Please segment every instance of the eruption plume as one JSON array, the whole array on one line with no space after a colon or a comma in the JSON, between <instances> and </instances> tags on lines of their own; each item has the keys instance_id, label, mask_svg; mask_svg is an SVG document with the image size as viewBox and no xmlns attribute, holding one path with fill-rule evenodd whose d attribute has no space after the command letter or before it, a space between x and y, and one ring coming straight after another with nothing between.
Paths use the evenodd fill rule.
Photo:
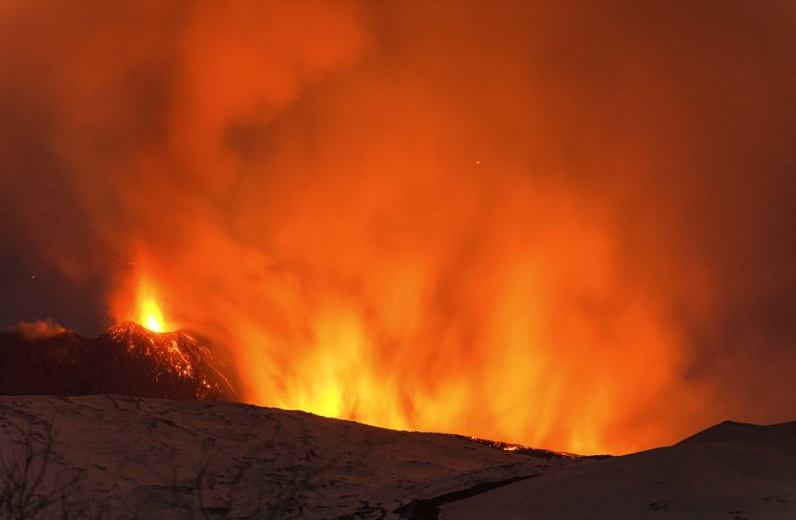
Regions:
<instances>
[{"instance_id":1,"label":"eruption plume","mask_svg":"<svg viewBox=\"0 0 796 520\"><path fill-rule=\"evenodd\" d=\"M165 322L163 313L153 292L150 288L143 286L138 301L138 305L139 309L137 322L141 324L150 330L158 333L166 332L167 328Z\"/></svg>"},{"instance_id":2,"label":"eruption plume","mask_svg":"<svg viewBox=\"0 0 796 520\"><path fill-rule=\"evenodd\" d=\"M73 281L103 280L113 321L135 321L156 332L184 329L207 339L232 360L246 402L300 409L389 427L447 431L572 452L622 452L664 443L726 417L757 422L792 419L796 396L762 409L743 395L795 396L792 311L796 284L792 269L794 200L794 11L783 4L707 6L624 3L402 2L243 1L85 3L65 11L45 2L6 3L0 9L0 145L2 202L11 217L0 222L0 236ZM739 383L732 366L750 366L749 374Z\"/></svg>"}]
</instances>

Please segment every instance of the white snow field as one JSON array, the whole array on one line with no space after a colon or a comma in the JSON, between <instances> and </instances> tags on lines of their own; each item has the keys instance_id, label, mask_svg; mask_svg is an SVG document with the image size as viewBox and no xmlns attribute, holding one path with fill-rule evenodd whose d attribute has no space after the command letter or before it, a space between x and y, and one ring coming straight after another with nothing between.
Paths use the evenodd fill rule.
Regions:
<instances>
[{"instance_id":1,"label":"white snow field","mask_svg":"<svg viewBox=\"0 0 796 520\"><path fill-rule=\"evenodd\" d=\"M298 412L213 401L178 401L106 395L76 397L34 396L1 396L0 405L0 469L23 468L26 455L31 455L33 470L25 477L0 473L0 491L11 480L17 488L34 485L38 473L44 476L32 494L48 505L23 516L33 518L63 518L62 510L67 510L68 518L159 519L225 518L296 518L319 519L348 518L400 518L394 511L415 501L514 477L530 475L583 461L547 452L532 455L498 449L462 436L394 431Z\"/></svg>"},{"instance_id":2,"label":"white snow field","mask_svg":"<svg viewBox=\"0 0 796 520\"><path fill-rule=\"evenodd\" d=\"M78 397L32 396L0 396L0 518L42 519L401 519L678 519L767 520L796 519L796 423L764 426L727 422L701 432L673 446L607 459L584 458L530 449L499 450L502 445L455 435L395 431L299 412L212 401L178 401L106 395Z\"/></svg>"}]
</instances>

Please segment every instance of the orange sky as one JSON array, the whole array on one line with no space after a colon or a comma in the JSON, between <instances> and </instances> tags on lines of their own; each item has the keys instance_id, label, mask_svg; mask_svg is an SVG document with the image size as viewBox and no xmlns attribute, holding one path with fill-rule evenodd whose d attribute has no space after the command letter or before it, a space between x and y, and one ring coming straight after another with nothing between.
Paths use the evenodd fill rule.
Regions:
<instances>
[{"instance_id":1,"label":"orange sky","mask_svg":"<svg viewBox=\"0 0 796 520\"><path fill-rule=\"evenodd\" d=\"M795 12L788 3L766 2L709 7L687 2L653 5L625 2L236 2L105 3L80 5L66 12L45 1L0 4L0 208L0 237L7 245L0 257L4 322L51 317L68 325L134 318L142 282L155 294L168 322L203 335L231 360L244 398L253 403L303 409L393 427L457 432L570 451L621 452L666 443L719 419L778 421L796 416L794 297L794 238Z\"/></svg>"}]
</instances>

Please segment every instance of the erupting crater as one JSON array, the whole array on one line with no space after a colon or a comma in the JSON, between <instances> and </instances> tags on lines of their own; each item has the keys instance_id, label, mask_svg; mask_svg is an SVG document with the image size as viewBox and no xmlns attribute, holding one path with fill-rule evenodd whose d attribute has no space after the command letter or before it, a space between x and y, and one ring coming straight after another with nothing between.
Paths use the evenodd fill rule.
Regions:
<instances>
[{"instance_id":1,"label":"erupting crater","mask_svg":"<svg viewBox=\"0 0 796 520\"><path fill-rule=\"evenodd\" d=\"M0 334L0 394L16 395L31 394L82 395L99 394L119 394L176 399L235 399L236 392L224 372L224 365L210 349L188 333L182 331L156 332L134 322L125 322L114 326L96 338L89 339L61 327L55 335L30 334L30 326L21 326Z\"/></svg>"},{"instance_id":2,"label":"erupting crater","mask_svg":"<svg viewBox=\"0 0 796 520\"><path fill-rule=\"evenodd\" d=\"M130 359L150 366L155 372L157 381L168 380L176 387L194 388L192 399L213 399L227 393L234 393L231 385L220 369L219 364L211 350L184 331L163 332L132 322L125 322L111 328L97 340L106 337L108 342L125 347Z\"/></svg>"}]
</instances>

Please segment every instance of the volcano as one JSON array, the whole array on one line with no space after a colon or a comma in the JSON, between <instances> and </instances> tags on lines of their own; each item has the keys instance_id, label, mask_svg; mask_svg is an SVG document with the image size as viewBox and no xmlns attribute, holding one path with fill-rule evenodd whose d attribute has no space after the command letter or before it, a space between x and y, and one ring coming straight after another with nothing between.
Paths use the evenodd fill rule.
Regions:
<instances>
[{"instance_id":1,"label":"volcano","mask_svg":"<svg viewBox=\"0 0 796 520\"><path fill-rule=\"evenodd\" d=\"M99 394L121 394L142 397L223 400L235 399L236 392L223 371L223 364L208 347L186 332L181 331L157 333L130 321L114 326L96 338L86 338L73 331L61 328L50 334L32 335L22 327L0 333L0 395L37 395L50 394L72 396Z\"/></svg>"}]
</instances>

